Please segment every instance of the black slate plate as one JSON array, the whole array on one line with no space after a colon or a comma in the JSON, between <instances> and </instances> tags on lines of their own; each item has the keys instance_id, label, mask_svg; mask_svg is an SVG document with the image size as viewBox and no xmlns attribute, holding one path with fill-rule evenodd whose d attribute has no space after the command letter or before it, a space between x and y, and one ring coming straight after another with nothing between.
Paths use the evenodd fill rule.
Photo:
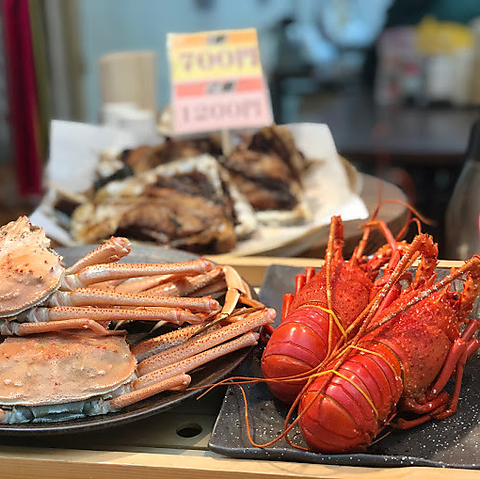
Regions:
<instances>
[{"instance_id":1,"label":"black slate plate","mask_svg":"<svg viewBox=\"0 0 480 479\"><path fill-rule=\"evenodd\" d=\"M479 355L470 359L465 369L461 397L458 410L452 417L442 421L433 421L406 431L394 431L367 449L365 453L328 455L301 451L292 447L282 440L266 448L253 447L247 436L244 417L244 404L238 386L229 386L212 434L209 445L211 451L238 458L251 458L342 465L358 465L374 467L401 466L436 466L480 469L480 383L479 379L480 359ZM254 441L262 445L277 436L282 430L288 407L274 397L265 384L244 385L248 403L249 421ZM274 265L268 269L259 298L267 305L280 310L283 293L293 292L295 275L302 271L298 268ZM242 364L238 372L245 376L261 377L260 360L262 351L257 350L252 358ZM305 446L298 429L289 435L296 444ZM479 317L478 300L473 314ZM447 270L439 270L439 276L446 274Z\"/></svg>"},{"instance_id":2,"label":"black slate plate","mask_svg":"<svg viewBox=\"0 0 480 479\"><path fill-rule=\"evenodd\" d=\"M0 435L17 436L50 435L57 435L70 433L85 432L127 423L162 412L179 405L185 400L199 395L202 390L186 390L186 391L162 393L125 408L121 411L104 415L58 422L5 425L0 425ZM202 386L217 382L231 373L251 353L251 348L245 348L218 359L192 372L192 380L191 387ZM127 262L169 262L196 260L198 256L184 251L144 245L133 245L132 252L123 260ZM90 246L68 248L61 248L57 250L64 258L65 264L70 265L94 248ZM134 330L131 335L139 336L138 330ZM131 339L130 332L127 336L127 340Z\"/></svg>"}]
</instances>

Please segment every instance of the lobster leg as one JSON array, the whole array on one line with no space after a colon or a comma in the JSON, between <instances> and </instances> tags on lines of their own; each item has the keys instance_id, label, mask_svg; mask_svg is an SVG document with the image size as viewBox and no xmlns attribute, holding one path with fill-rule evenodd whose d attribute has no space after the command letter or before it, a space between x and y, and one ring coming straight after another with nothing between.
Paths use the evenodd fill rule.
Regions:
<instances>
[{"instance_id":1,"label":"lobster leg","mask_svg":"<svg viewBox=\"0 0 480 479\"><path fill-rule=\"evenodd\" d=\"M315 274L315 268L311 267L307 267L304 274L299 274L295 276L295 288L293 294L289 293L284 294L283 298L282 309L282 313L281 320L285 319L285 317L289 314L291 305L295 297L304 286L312 279Z\"/></svg>"},{"instance_id":2,"label":"lobster leg","mask_svg":"<svg viewBox=\"0 0 480 479\"><path fill-rule=\"evenodd\" d=\"M434 396L443 389L451 376L453 370L463 354L466 354L467 358L472 354L480 347L479 340L472 337L476 330L480 328L480 323L474 319L469 322L469 324L463 333L461 337L454 342L445 361L445 365L429 393L430 398Z\"/></svg>"},{"instance_id":3,"label":"lobster leg","mask_svg":"<svg viewBox=\"0 0 480 479\"><path fill-rule=\"evenodd\" d=\"M294 295L292 294L286 293L283 298L282 309L282 320L286 318L290 310L290 307L294 299Z\"/></svg>"},{"instance_id":4,"label":"lobster leg","mask_svg":"<svg viewBox=\"0 0 480 479\"><path fill-rule=\"evenodd\" d=\"M470 321L469 325L464 332L461 338L454 342L452 346L452 350L458 348L460 351L457 362L450 365L448 363L450 355L447 357L445 371L450 368L455 369L455 387L449 404L445 411L434 415L435 418L442 419L447 417L454 413L457 409L463 374L465 364L469 357L475 353L480 347L480 339L469 337L480 327L480 323L475 319ZM441 374L431 389L431 394L434 394L445 386L448 380L447 375Z\"/></svg>"},{"instance_id":5,"label":"lobster leg","mask_svg":"<svg viewBox=\"0 0 480 479\"><path fill-rule=\"evenodd\" d=\"M480 348L480 340L471 337L480 327L480 323L474 319L469 322L469 324L460 338L453 342L441 371L437 379L430 389L426 394L427 402L421 403L411 399L404 403L404 410L408 410L422 415L421 417L411 420L399 419L395 426L404 429L414 427L427 421L433 418L438 419L443 419L448 417L456 412L460 395L464 366L468 358ZM451 396L443 390L449 380L455 373L455 383L454 390Z\"/></svg>"},{"instance_id":6,"label":"lobster leg","mask_svg":"<svg viewBox=\"0 0 480 479\"><path fill-rule=\"evenodd\" d=\"M397 419L392 425L398 429L408 429L416 427L429 421L435 417L434 412L439 409L443 410L445 408L445 404L448 403L449 397L448 393L443 393L434 400L424 405L416 404L416 406L411 408L418 412L423 414L419 417L414 419L408 420L401 418ZM413 402L408 404L413 406ZM426 411L430 410L430 412Z\"/></svg>"},{"instance_id":7,"label":"lobster leg","mask_svg":"<svg viewBox=\"0 0 480 479\"><path fill-rule=\"evenodd\" d=\"M463 374L465 364L468 358L468 350L472 348L464 347L462 349L462 353L456 366L455 373L455 386L454 391L450 400L447 407L443 411L435 412L432 416L436 419L443 419L449 417L457 411L459 398L460 398L460 393ZM471 340L474 341L472 344L477 343L476 348L477 350L480 345L477 340Z\"/></svg>"},{"instance_id":8,"label":"lobster leg","mask_svg":"<svg viewBox=\"0 0 480 479\"><path fill-rule=\"evenodd\" d=\"M283 320L288 315L290 311L290 307L295 297L304 286L311 281L315 274L315 268L311 267L307 267L304 274L300 274L296 275L295 280L295 289L294 294L286 293L283 298L282 309L282 314L281 319Z\"/></svg>"}]
</instances>

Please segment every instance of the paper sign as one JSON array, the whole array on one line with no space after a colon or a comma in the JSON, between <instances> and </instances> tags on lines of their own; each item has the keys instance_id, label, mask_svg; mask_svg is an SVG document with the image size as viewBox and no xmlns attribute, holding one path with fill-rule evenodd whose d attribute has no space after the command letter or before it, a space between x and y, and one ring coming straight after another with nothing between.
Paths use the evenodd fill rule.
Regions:
<instances>
[{"instance_id":1,"label":"paper sign","mask_svg":"<svg viewBox=\"0 0 480 479\"><path fill-rule=\"evenodd\" d=\"M265 126L272 123L271 105L268 90L264 81L258 46L257 31L254 29L203 32L190 34L169 34L167 39L169 58L172 95L173 128L175 134L182 134L208 131Z\"/></svg>"}]
</instances>

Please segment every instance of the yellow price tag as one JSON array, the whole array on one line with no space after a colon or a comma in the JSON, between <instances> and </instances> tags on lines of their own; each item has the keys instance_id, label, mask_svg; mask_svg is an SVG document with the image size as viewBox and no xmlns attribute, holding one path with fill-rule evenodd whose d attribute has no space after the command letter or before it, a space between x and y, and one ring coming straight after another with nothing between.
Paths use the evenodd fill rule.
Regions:
<instances>
[{"instance_id":1,"label":"yellow price tag","mask_svg":"<svg viewBox=\"0 0 480 479\"><path fill-rule=\"evenodd\" d=\"M224 129L263 126L272 122L271 106L264 80L258 45L257 33L255 29L224 30L186 34L168 34L168 49L172 90L172 108L174 115L174 128L176 132L183 133Z\"/></svg>"},{"instance_id":2,"label":"yellow price tag","mask_svg":"<svg viewBox=\"0 0 480 479\"><path fill-rule=\"evenodd\" d=\"M225 31L205 32L193 34L169 34L168 39L172 81L176 82L200 80L206 80L210 78L231 77L253 76L262 74L257 35L254 28L242 31Z\"/></svg>"}]
</instances>

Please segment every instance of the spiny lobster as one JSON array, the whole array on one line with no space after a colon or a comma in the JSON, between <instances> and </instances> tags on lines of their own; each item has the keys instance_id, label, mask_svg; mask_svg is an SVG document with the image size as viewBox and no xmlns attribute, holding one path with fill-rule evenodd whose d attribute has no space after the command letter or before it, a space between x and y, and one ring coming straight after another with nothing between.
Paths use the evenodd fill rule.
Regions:
<instances>
[{"instance_id":1,"label":"spiny lobster","mask_svg":"<svg viewBox=\"0 0 480 479\"><path fill-rule=\"evenodd\" d=\"M312 450L331 453L359 451L365 449L387 424L407 429L433 418L440 419L450 416L456 411L459 398L463 368L466 361L480 347L480 341L473 337L480 324L476 319L467 320L480 289L480 256L475 256L458 269L453 269L449 275L435 283L436 249L429 235L417 235L382 288L359 317L360 326L356 334L342 345L336 347L309 379L298 399L298 422L305 441ZM413 282L385 307L382 306L391 288L412 264L420 251L423 256ZM450 289L450 283L466 274L463 290L461 294ZM456 384L451 396L443 389L453 375ZM397 417L403 411L414 413L418 416L409 420Z\"/></svg>"},{"instance_id":2,"label":"spiny lobster","mask_svg":"<svg viewBox=\"0 0 480 479\"><path fill-rule=\"evenodd\" d=\"M282 319L280 325L273 331L262 356L262 372L270 389L276 397L287 403L293 403L306 381L298 379L319 365L333 350L340 339L345 338L345 332L368 304L371 298L381 287L388 277L388 273L397 263L406 245L404 242L397 242L386 227L380 222L368 224L364 235L350 260L346 261L342 256L343 238L343 224L340 216L333 216L331 222L329 238L324 267L317 274L313 268L307 268L304 275L296 276L295 293L285 295L282 311ZM389 242L369 260L365 260L363 253L370 228L374 225L380 226ZM388 263L385 273L381 278L376 279L381 267ZM289 382L286 377L293 378ZM276 377L283 380L275 381Z\"/></svg>"}]
</instances>

